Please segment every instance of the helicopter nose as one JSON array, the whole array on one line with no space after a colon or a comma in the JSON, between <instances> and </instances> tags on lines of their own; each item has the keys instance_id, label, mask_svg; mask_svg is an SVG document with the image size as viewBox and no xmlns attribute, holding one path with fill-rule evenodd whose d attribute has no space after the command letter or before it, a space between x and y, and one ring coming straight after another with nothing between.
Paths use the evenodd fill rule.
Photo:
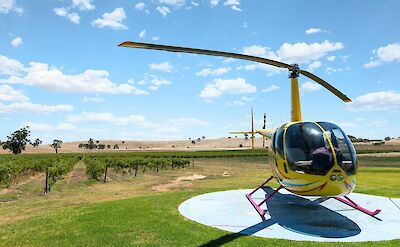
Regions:
<instances>
[{"instance_id":1,"label":"helicopter nose","mask_svg":"<svg viewBox=\"0 0 400 247\"><path fill-rule=\"evenodd\" d=\"M329 179L328 186L333 193L334 190L336 194L339 195L346 195L350 193L354 188L354 186L350 185L351 183L346 182L346 179L345 174L344 174L339 170L335 170L329 175Z\"/></svg>"}]
</instances>

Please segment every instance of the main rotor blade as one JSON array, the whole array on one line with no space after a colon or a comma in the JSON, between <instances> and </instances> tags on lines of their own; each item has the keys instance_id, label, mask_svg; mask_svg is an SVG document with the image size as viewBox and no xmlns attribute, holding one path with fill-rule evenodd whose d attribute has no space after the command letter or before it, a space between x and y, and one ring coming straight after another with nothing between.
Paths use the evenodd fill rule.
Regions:
<instances>
[{"instance_id":1,"label":"main rotor blade","mask_svg":"<svg viewBox=\"0 0 400 247\"><path fill-rule=\"evenodd\" d=\"M162 50L172 52L179 52L199 54L215 56L220 56L233 58L240 59L257 62L266 64L277 67L290 69L292 66L288 64L277 61L264 58L247 55L227 52L218 51L202 49L182 47L165 45L154 44L148 43L142 43L138 42L126 41L117 46L125 47L136 48L156 50Z\"/></svg>"},{"instance_id":2,"label":"main rotor blade","mask_svg":"<svg viewBox=\"0 0 400 247\"><path fill-rule=\"evenodd\" d=\"M322 86L324 87L341 99L345 102L351 102L351 99L335 88L327 82L315 75L309 72L304 70L300 70L299 72L305 76L313 80L318 83Z\"/></svg>"}]
</instances>

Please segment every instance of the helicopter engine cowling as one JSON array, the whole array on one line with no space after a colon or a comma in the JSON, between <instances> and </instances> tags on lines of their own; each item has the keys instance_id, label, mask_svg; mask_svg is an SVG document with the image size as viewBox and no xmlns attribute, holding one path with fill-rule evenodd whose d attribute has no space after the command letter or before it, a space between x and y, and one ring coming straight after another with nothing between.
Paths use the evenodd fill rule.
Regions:
<instances>
[{"instance_id":1,"label":"helicopter engine cowling","mask_svg":"<svg viewBox=\"0 0 400 247\"><path fill-rule=\"evenodd\" d=\"M279 182L283 186L288 190L300 195L327 196L347 195L354 190L356 184L357 160L355 149L347 135L337 126L331 123L323 122L291 122L280 127L275 133L273 137L272 146L274 153L275 161L272 167L273 171Z\"/></svg>"}]
</instances>

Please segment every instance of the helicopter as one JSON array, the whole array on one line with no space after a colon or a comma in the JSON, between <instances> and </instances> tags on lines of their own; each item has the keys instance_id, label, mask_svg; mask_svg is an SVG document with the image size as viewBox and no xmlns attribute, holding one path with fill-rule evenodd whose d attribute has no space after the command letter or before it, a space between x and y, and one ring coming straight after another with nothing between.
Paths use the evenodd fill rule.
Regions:
<instances>
[{"instance_id":1,"label":"helicopter","mask_svg":"<svg viewBox=\"0 0 400 247\"><path fill-rule=\"evenodd\" d=\"M302 121L298 80L300 75L306 76L328 90L344 102L352 102L349 98L320 77L299 68L298 64L289 64L261 57L228 52L166 45L126 41L117 46L124 47L187 53L226 57L256 62L288 70L291 84L291 121L273 129L266 129L265 122L262 129L254 130L254 117L252 109L252 130L243 132L231 132L231 134L252 134L252 147L254 147L254 135L258 134L271 139L271 148L273 152L273 161L271 165L272 175L264 182L251 192L246 194L246 197L263 219L268 210L260 207L283 188L292 193L301 196L321 197L320 202L333 198L361 212L378 219L376 215L382 211L378 208L374 211L366 209L352 200L347 196L356 188L357 158L355 149L351 141L342 129L333 123L325 122L312 122ZM269 183L273 178L279 183L279 187L269 194L261 202L256 202L252 196L255 192Z\"/></svg>"}]
</instances>

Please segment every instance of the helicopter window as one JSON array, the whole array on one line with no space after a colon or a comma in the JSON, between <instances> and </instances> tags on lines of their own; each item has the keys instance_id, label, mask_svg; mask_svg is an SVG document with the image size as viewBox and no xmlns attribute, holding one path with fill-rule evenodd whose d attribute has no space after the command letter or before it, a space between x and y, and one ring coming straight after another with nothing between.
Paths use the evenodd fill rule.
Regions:
<instances>
[{"instance_id":1,"label":"helicopter window","mask_svg":"<svg viewBox=\"0 0 400 247\"><path fill-rule=\"evenodd\" d=\"M313 123L306 122L304 123L299 123L291 125L286 131L285 143L286 153L288 159L289 169L301 173L324 175L333 167L333 157L327 141L320 127Z\"/></svg>"},{"instance_id":2,"label":"helicopter window","mask_svg":"<svg viewBox=\"0 0 400 247\"><path fill-rule=\"evenodd\" d=\"M278 153L283 157L284 153L283 144L284 128L284 126L281 126L279 130L277 131L275 141L275 147Z\"/></svg>"},{"instance_id":3,"label":"helicopter window","mask_svg":"<svg viewBox=\"0 0 400 247\"><path fill-rule=\"evenodd\" d=\"M357 169L357 162L355 149L350 140L344 132L337 126L333 124L329 123L318 123L323 127L330 138L334 147L338 163L347 174L355 174Z\"/></svg>"}]
</instances>

